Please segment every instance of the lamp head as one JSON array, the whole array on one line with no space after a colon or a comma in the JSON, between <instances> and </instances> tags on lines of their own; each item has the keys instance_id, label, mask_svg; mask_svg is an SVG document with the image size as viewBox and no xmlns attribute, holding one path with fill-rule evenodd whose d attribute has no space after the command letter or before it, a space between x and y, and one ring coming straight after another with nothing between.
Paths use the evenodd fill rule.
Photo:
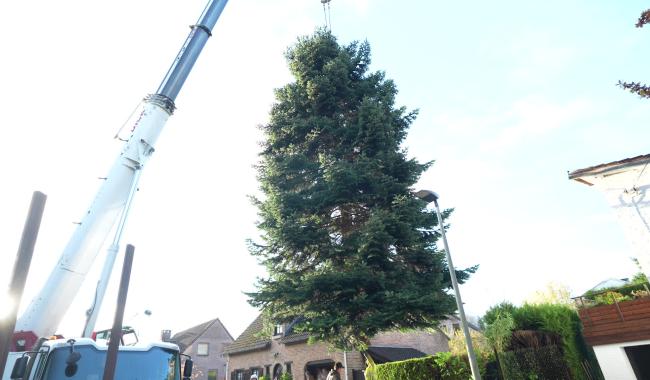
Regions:
<instances>
[{"instance_id":1,"label":"lamp head","mask_svg":"<svg viewBox=\"0 0 650 380\"><path fill-rule=\"evenodd\" d=\"M434 202L436 202L439 198L438 194L432 191L428 190L420 190L414 193L415 196L429 203Z\"/></svg>"}]
</instances>

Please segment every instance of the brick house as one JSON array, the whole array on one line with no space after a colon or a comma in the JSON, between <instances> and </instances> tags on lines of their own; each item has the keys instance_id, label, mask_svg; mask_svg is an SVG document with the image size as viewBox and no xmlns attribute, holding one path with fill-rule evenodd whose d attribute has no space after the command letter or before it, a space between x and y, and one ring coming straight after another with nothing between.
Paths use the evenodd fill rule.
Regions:
<instances>
[{"instance_id":1,"label":"brick house","mask_svg":"<svg viewBox=\"0 0 650 380\"><path fill-rule=\"evenodd\" d=\"M261 314L247 328L224 352L228 359L228 370L231 380L249 380L254 373L258 376L265 375L268 379L273 380L288 371L294 380L325 380L328 371L337 361L344 365L349 380L362 380L366 362L364 356L358 351L345 352L332 350L324 343L308 344L308 334L294 332L291 325L277 325L270 337L265 334ZM418 331L404 332L394 331L381 333L374 337L367 352L376 363L381 363L424 356L448 350L448 337L443 330L453 331L455 320L450 320L437 332Z\"/></svg>"},{"instance_id":2,"label":"brick house","mask_svg":"<svg viewBox=\"0 0 650 380\"><path fill-rule=\"evenodd\" d=\"M200 380L226 380L227 365L227 361L223 354L224 349L227 345L231 344L234 340L223 324L217 318L182 331L175 334L169 341L177 344L183 354L190 355L194 362L193 379Z\"/></svg>"}]
</instances>

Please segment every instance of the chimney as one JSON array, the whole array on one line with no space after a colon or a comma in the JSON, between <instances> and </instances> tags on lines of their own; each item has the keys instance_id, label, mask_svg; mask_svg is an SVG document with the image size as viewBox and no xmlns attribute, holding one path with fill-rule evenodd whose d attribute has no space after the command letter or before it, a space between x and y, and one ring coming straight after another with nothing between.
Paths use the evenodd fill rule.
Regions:
<instances>
[{"instance_id":1,"label":"chimney","mask_svg":"<svg viewBox=\"0 0 650 380\"><path fill-rule=\"evenodd\" d=\"M161 340L164 342L170 342L171 340L171 330L162 330L161 333Z\"/></svg>"}]
</instances>

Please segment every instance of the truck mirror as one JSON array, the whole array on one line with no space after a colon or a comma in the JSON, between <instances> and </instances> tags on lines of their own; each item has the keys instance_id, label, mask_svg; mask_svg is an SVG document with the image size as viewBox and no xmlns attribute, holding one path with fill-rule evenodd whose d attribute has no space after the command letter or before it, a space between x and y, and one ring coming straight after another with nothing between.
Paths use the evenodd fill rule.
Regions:
<instances>
[{"instance_id":1,"label":"truck mirror","mask_svg":"<svg viewBox=\"0 0 650 380\"><path fill-rule=\"evenodd\" d=\"M190 379L192 375L193 365L193 361L189 358L185 360L183 372L183 380Z\"/></svg>"},{"instance_id":2,"label":"truck mirror","mask_svg":"<svg viewBox=\"0 0 650 380\"><path fill-rule=\"evenodd\" d=\"M29 356L22 356L15 362L12 370L10 378L13 379L22 379L25 375L26 368L29 360Z\"/></svg>"}]
</instances>

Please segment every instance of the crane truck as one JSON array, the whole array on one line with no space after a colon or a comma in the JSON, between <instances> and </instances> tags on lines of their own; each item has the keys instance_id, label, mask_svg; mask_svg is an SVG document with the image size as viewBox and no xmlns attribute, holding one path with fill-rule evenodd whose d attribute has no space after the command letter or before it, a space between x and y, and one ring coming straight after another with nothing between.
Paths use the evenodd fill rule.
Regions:
<instances>
[{"instance_id":1,"label":"crane truck","mask_svg":"<svg viewBox=\"0 0 650 380\"><path fill-rule=\"evenodd\" d=\"M174 111L176 98L213 29L228 0L209 0L197 23L192 26L189 34L156 92L145 97L141 105L141 113L131 128L131 133L81 222L77 227L40 292L34 298L17 322L3 379L30 379L47 380L72 378L81 379L100 379L108 347L92 339L93 329L119 248L120 241L130 207L144 166L153 153L156 141L168 119ZM118 353L116 379L180 379L180 354L178 346L168 343L153 343L129 347L121 346ZM81 339L47 339L55 334L62 319L80 288L99 252L111 234L113 234L95 293L95 299L89 310ZM182 374L184 378L191 374L190 360L184 365L190 372Z\"/></svg>"}]
</instances>

